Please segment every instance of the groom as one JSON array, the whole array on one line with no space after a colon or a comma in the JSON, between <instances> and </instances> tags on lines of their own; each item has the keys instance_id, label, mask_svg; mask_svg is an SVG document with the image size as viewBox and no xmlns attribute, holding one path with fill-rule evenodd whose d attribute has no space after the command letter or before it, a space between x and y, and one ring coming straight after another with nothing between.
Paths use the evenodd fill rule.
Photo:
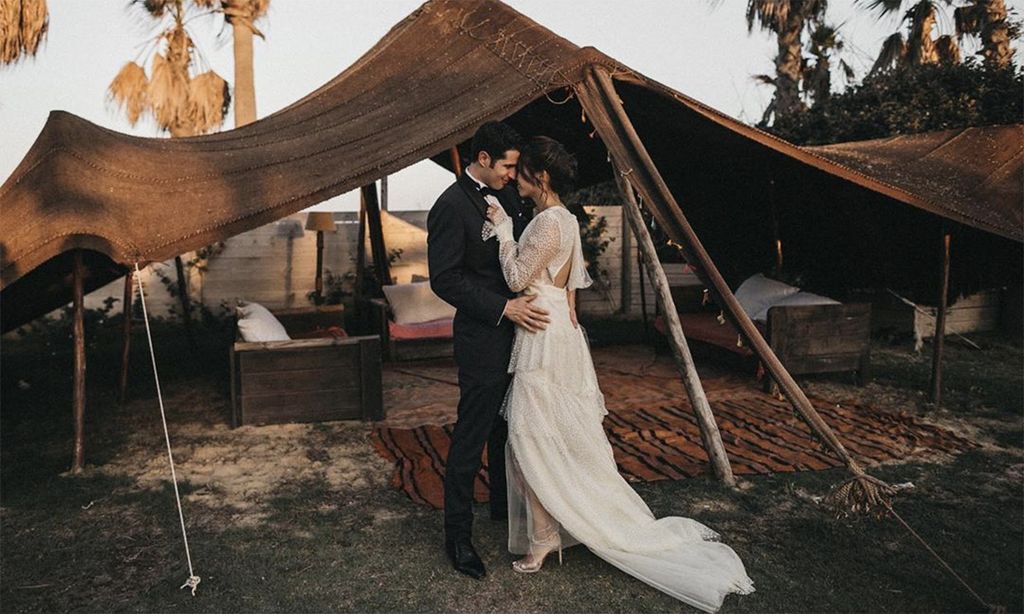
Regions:
<instances>
[{"instance_id":1,"label":"groom","mask_svg":"<svg viewBox=\"0 0 1024 614\"><path fill-rule=\"evenodd\" d=\"M516 298L505 282L498 258L498 241L492 237L484 240L482 234L488 203L500 204L512 220L517 240L528 220L514 183L522 139L510 126L500 122L487 122L478 129L471 143L471 162L454 184L441 194L428 214L428 258L431 288L441 298L456 308L454 323L454 346L460 391L457 421L451 438L444 483L444 523L446 552L455 569L478 580L486 576L486 568L472 545L473 483L481 465L482 450L487 443L491 519L502 520L508 518L504 451L507 435L506 423L498 414L511 378L507 371L516 324L531 330L544 328L548 313L530 304L534 297Z\"/></svg>"}]
</instances>

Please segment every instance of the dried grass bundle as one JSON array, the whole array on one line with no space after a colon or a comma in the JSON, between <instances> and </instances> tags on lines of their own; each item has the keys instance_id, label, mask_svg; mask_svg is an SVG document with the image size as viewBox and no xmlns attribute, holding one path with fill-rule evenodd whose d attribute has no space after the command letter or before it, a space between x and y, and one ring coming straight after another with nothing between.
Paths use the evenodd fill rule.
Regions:
<instances>
[{"instance_id":1,"label":"dried grass bundle","mask_svg":"<svg viewBox=\"0 0 1024 614\"><path fill-rule=\"evenodd\" d=\"M149 82L143 68L135 62L127 62L111 83L108 89L109 97L120 107L124 109L131 124L135 125L140 117L148 109L148 94Z\"/></svg>"},{"instance_id":2,"label":"dried grass bundle","mask_svg":"<svg viewBox=\"0 0 1024 614\"><path fill-rule=\"evenodd\" d=\"M34 55L47 32L49 23L47 6L45 0L0 0L0 63L9 64L18 60L23 54Z\"/></svg>"},{"instance_id":3,"label":"dried grass bundle","mask_svg":"<svg viewBox=\"0 0 1024 614\"><path fill-rule=\"evenodd\" d=\"M833 510L837 518L853 515L872 515L878 517L884 517L891 509L891 502L896 492L892 486L883 481L866 474L859 474L848 479L833 488L831 492L824 498L823 503Z\"/></svg>"},{"instance_id":4,"label":"dried grass bundle","mask_svg":"<svg viewBox=\"0 0 1024 614\"><path fill-rule=\"evenodd\" d=\"M211 70L198 75L189 81L189 123L195 134L204 134L220 127L224 120L230 101L229 89L226 81Z\"/></svg>"}]
</instances>

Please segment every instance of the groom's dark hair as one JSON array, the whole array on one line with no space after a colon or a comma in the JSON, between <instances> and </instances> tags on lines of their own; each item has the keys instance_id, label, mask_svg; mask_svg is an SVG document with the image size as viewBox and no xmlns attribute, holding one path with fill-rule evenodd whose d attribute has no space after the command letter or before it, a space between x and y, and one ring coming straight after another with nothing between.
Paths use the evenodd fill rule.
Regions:
<instances>
[{"instance_id":1,"label":"groom's dark hair","mask_svg":"<svg viewBox=\"0 0 1024 614\"><path fill-rule=\"evenodd\" d=\"M523 145L523 139L513 128L503 122L495 121L489 121L480 126L473 137L470 154L470 160L474 162L478 159L479 153L483 151L487 152L492 160L491 166L493 167L494 161L503 158L506 152L510 150L522 151Z\"/></svg>"}]
</instances>

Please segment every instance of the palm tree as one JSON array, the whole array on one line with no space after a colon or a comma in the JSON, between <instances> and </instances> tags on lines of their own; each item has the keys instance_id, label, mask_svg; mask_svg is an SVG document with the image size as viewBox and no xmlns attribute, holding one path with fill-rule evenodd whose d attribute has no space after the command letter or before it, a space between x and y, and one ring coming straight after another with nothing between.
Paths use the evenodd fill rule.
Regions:
<instances>
[{"instance_id":1,"label":"palm tree","mask_svg":"<svg viewBox=\"0 0 1024 614\"><path fill-rule=\"evenodd\" d=\"M212 70L202 70L203 63L185 26L186 8L183 0L135 0L150 16L165 23L170 15L170 20L156 38L148 78L143 64L131 60L123 66L108 88L109 97L124 110L130 123L134 126L142 116L152 114L160 130L168 132L174 137L204 134L218 129L222 124L230 103L230 94L227 82Z\"/></svg>"},{"instance_id":2,"label":"palm tree","mask_svg":"<svg viewBox=\"0 0 1024 614\"><path fill-rule=\"evenodd\" d=\"M256 120L253 56L253 35L265 38L254 23L268 11L270 0L194 0L197 5L223 13L226 22L232 26L234 61L235 93L235 128L240 127Z\"/></svg>"},{"instance_id":3,"label":"palm tree","mask_svg":"<svg viewBox=\"0 0 1024 614\"><path fill-rule=\"evenodd\" d=\"M980 52L985 62L1004 69L1011 64L1013 56L1009 41L1020 36L1018 25L1010 23L1007 9L1004 0L971 0L968 4L954 10L954 19L958 36L975 35L980 38L982 47Z\"/></svg>"},{"instance_id":4,"label":"palm tree","mask_svg":"<svg viewBox=\"0 0 1024 614\"><path fill-rule=\"evenodd\" d=\"M198 135L214 131L222 125L230 103L230 94L227 82L212 70L202 70L203 63L185 26L187 9L184 0L133 0L133 4L141 6L147 14L158 21L163 28L155 39L149 78L142 64L132 61L125 64L108 88L109 97L123 109L130 123L134 126L143 115L152 114L160 130L169 132L172 138ZM183 320L190 343L195 347L191 329L191 308L181 255L175 257L178 296L181 302Z\"/></svg>"},{"instance_id":5,"label":"palm tree","mask_svg":"<svg viewBox=\"0 0 1024 614\"><path fill-rule=\"evenodd\" d=\"M756 25L776 36L778 53L775 58L775 76L766 78L759 77L762 81L773 84L776 89L772 100L765 112L762 122L767 123L771 116L788 116L804 108L800 95L800 85L804 64L802 56L803 43L802 38L804 30L823 20L828 0L748 0L746 15L748 31L752 31Z\"/></svg>"},{"instance_id":6,"label":"palm tree","mask_svg":"<svg viewBox=\"0 0 1024 614\"><path fill-rule=\"evenodd\" d=\"M958 64L961 60L959 41L966 35L980 38L982 47L981 54L987 62L999 67L1007 67L1012 61L1011 40L1019 36L1016 25L1010 22L1004 0L967 0L965 4L954 8L952 16L956 26L956 37L946 34L933 38L940 15L945 15L943 7L950 8L954 7L954 0L919 0L906 8L900 23L909 26L906 40L899 30L887 38L870 73L900 66L934 64ZM907 3L902 0L857 0L868 9L877 11L879 18L902 11Z\"/></svg>"},{"instance_id":7,"label":"palm tree","mask_svg":"<svg viewBox=\"0 0 1024 614\"><path fill-rule=\"evenodd\" d=\"M838 27L827 24L823 21L818 21L810 32L808 50L811 56L811 60L804 58L801 73L804 95L815 104L827 99L831 95L832 73L831 61L844 50L844 44L839 35ZM840 56L838 64L846 81L851 82L855 77L853 68Z\"/></svg>"},{"instance_id":8,"label":"palm tree","mask_svg":"<svg viewBox=\"0 0 1024 614\"><path fill-rule=\"evenodd\" d=\"M49 23L49 16L45 0L0 0L0 64L11 64L23 57L35 55L41 42L45 39Z\"/></svg>"}]
</instances>

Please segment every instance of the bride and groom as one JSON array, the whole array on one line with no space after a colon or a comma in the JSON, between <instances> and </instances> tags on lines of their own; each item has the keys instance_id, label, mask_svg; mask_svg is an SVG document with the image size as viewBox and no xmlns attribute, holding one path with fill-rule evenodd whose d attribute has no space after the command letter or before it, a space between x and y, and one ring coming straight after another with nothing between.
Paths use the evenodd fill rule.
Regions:
<instances>
[{"instance_id":1,"label":"bride and groom","mask_svg":"<svg viewBox=\"0 0 1024 614\"><path fill-rule=\"evenodd\" d=\"M457 571L480 580L487 569L472 545L472 488L486 443L488 455L491 518L508 522L510 553L523 556L512 564L515 572L538 572L549 554L561 558L562 549L580 543L609 563L687 604L713 613L728 593L752 593L753 587L738 556L711 529L692 519L676 517L657 518L619 474L601 421L606 413L586 339L575 316L575 291L589 286L577 221L560 199L572 189L577 163L561 144L544 136L525 141L508 125L490 121L479 128L472 141L470 165L438 199L428 215L428 255L431 286L436 294L455 307L454 342L460 392L457 421L452 434L444 485L445 551ZM534 204L533 218L527 215L524 199Z\"/></svg>"}]
</instances>

